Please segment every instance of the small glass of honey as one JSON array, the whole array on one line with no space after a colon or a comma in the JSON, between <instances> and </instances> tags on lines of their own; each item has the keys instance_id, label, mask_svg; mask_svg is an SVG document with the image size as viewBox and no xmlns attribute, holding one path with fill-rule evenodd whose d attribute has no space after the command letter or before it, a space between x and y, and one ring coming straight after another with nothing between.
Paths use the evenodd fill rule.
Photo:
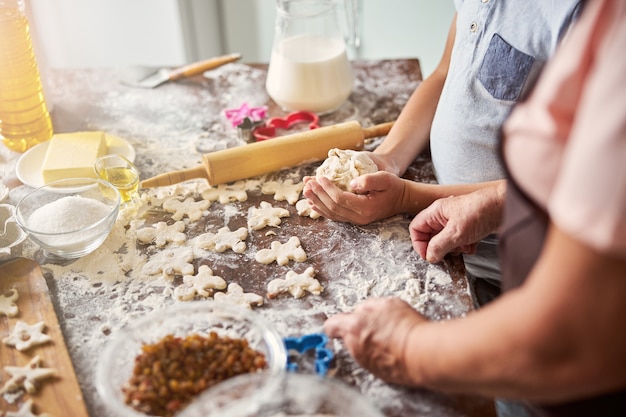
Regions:
<instances>
[{"instance_id":1,"label":"small glass of honey","mask_svg":"<svg viewBox=\"0 0 626 417\"><path fill-rule=\"evenodd\" d=\"M123 205L132 202L138 195L139 177L139 172L134 164L123 156L115 154L109 154L96 159L94 163L94 169L97 175L102 179L110 183L117 188L120 193Z\"/></svg>"}]
</instances>

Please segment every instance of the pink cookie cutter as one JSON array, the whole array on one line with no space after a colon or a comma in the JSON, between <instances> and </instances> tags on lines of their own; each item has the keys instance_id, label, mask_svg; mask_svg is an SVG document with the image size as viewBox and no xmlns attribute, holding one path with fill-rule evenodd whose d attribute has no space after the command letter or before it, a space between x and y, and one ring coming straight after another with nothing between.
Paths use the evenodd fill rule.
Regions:
<instances>
[{"instance_id":1,"label":"pink cookie cutter","mask_svg":"<svg viewBox=\"0 0 626 417\"><path fill-rule=\"evenodd\" d=\"M289 114L283 118L279 117L270 118L264 126L260 126L254 129L252 132L253 137L258 141L270 139L276 136L276 129L289 129L293 126L300 123L308 122L310 130L318 128L319 116L314 113L306 111L297 111Z\"/></svg>"}]
</instances>

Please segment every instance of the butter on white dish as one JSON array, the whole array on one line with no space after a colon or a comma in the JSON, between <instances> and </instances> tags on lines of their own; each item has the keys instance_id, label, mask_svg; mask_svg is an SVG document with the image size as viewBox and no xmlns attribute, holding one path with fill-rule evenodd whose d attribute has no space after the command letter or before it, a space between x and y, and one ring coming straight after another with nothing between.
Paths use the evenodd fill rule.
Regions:
<instances>
[{"instance_id":1,"label":"butter on white dish","mask_svg":"<svg viewBox=\"0 0 626 417\"><path fill-rule=\"evenodd\" d=\"M101 131L93 131L91 132L80 132L59 134L55 134L51 139L44 158L42 168L42 174L44 183L66 178L96 178L93 166L95 159L107 153L107 146L105 134Z\"/></svg>"}]
</instances>

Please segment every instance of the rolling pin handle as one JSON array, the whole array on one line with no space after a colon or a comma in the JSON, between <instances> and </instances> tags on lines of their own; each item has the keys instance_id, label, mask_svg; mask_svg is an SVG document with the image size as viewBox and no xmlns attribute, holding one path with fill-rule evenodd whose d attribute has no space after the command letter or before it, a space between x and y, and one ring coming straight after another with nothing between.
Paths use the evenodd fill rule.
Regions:
<instances>
[{"instance_id":1,"label":"rolling pin handle","mask_svg":"<svg viewBox=\"0 0 626 417\"><path fill-rule=\"evenodd\" d=\"M392 121L361 129L363 130L364 139L368 139L375 138L387 135L394 123L394 121Z\"/></svg>"},{"instance_id":2,"label":"rolling pin handle","mask_svg":"<svg viewBox=\"0 0 626 417\"><path fill-rule=\"evenodd\" d=\"M203 178L208 179L208 175L204 165L200 165L193 168L165 173L142 181L140 186L143 188L151 188L176 184L188 180L198 178Z\"/></svg>"}]
</instances>

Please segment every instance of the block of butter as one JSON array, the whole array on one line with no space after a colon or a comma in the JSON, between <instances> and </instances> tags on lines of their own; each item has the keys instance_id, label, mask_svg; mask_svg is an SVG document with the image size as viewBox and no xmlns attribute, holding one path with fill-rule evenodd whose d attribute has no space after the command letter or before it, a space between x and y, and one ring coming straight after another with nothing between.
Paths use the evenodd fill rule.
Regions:
<instances>
[{"instance_id":1,"label":"block of butter","mask_svg":"<svg viewBox=\"0 0 626 417\"><path fill-rule=\"evenodd\" d=\"M91 131L87 132L80 132L56 134L51 138L42 165L42 172L44 183L48 183L59 179L68 178L77 178L81 177L94 178L96 177L93 166L95 159L107 153L107 146L105 133L101 131Z\"/></svg>"}]
</instances>

